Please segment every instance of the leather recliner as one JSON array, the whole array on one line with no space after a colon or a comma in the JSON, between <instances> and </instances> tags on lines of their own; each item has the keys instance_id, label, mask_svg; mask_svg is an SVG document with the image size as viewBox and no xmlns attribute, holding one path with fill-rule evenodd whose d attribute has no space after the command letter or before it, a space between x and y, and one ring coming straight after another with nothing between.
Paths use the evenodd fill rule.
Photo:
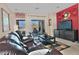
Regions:
<instances>
[{"instance_id":1,"label":"leather recliner","mask_svg":"<svg viewBox=\"0 0 79 59\"><path fill-rule=\"evenodd\" d=\"M22 43L20 38L18 34L15 32L11 32L9 35L9 36L8 40L9 38L8 42L12 47L21 51L25 53L29 52L28 51L28 49L26 45Z\"/></svg>"},{"instance_id":2,"label":"leather recliner","mask_svg":"<svg viewBox=\"0 0 79 59\"><path fill-rule=\"evenodd\" d=\"M41 35L37 37L39 37L39 41L43 43L45 45L51 44L52 46L53 43L55 43L50 40L55 38L51 37L47 36L49 35L43 34L41 37Z\"/></svg>"},{"instance_id":3,"label":"leather recliner","mask_svg":"<svg viewBox=\"0 0 79 59\"><path fill-rule=\"evenodd\" d=\"M22 42L20 37L17 32L11 32L9 35L9 44L13 46L11 47L13 47L21 51L26 53L27 54L32 51L40 49L43 49L44 47L44 46L40 44L40 45L32 47L32 48L27 47L27 45L26 45ZM30 43L30 42L29 41L29 43Z\"/></svg>"}]
</instances>

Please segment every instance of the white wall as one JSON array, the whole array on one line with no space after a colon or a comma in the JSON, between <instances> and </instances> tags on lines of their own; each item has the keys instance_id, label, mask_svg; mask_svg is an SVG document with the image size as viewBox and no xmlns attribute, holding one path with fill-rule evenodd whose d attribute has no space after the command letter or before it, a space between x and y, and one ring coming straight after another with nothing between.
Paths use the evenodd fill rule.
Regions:
<instances>
[{"instance_id":1,"label":"white wall","mask_svg":"<svg viewBox=\"0 0 79 59\"><path fill-rule=\"evenodd\" d=\"M7 34L8 33L12 31L13 31L13 25L15 24L14 13L9 9L8 8L5 4L0 4L0 38ZM2 8L9 13L10 25L10 31L6 32L2 32L2 17L1 8Z\"/></svg>"},{"instance_id":2,"label":"white wall","mask_svg":"<svg viewBox=\"0 0 79 59\"><path fill-rule=\"evenodd\" d=\"M57 24L56 17L56 13L53 13L47 17L49 17L50 20L51 18L51 26L49 26L50 30L50 35L53 36L54 36L54 29L58 28L57 27L56 22Z\"/></svg>"},{"instance_id":3,"label":"white wall","mask_svg":"<svg viewBox=\"0 0 79 59\"><path fill-rule=\"evenodd\" d=\"M4 4L0 4L0 34L0 38L7 34L8 33L12 31L14 31L14 26L16 26L16 21L17 19L15 17L15 13L14 13ZM26 20L26 28L22 30L28 31L26 32L30 32L32 29L30 23L31 19L45 20L45 30L47 34L48 32L48 34L53 36L53 30L56 29L56 17L55 13L50 14L52 15L44 16L40 16L42 15L38 16L37 15L35 16L28 14L27 13L24 19ZM1 16L2 16L1 12L1 8L5 9L9 14L10 16L10 31L6 32L2 32L2 17ZM51 24L53 25L49 26L48 25L48 19L52 19Z\"/></svg>"}]
</instances>

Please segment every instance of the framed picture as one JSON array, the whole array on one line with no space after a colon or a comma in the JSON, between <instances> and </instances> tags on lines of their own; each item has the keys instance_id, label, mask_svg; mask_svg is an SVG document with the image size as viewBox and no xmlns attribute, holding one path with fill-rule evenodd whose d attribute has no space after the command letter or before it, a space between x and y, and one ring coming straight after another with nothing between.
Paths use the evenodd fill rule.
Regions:
<instances>
[{"instance_id":1,"label":"framed picture","mask_svg":"<svg viewBox=\"0 0 79 59\"><path fill-rule=\"evenodd\" d=\"M8 32L10 29L10 22L9 17L9 13L7 13L3 8L1 9L2 15L2 31L4 32Z\"/></svg>"}]
</instances>

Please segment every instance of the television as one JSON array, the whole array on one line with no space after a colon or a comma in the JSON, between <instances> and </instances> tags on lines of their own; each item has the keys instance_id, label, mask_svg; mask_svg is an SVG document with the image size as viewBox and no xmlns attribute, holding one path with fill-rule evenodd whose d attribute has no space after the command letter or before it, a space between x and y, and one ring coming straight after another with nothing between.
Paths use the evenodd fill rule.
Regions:
<instances>
[{"instance_id":1,"label":"television","mask_svg":"<svg viewBox=\"0 0 79 59\"><path fill-rule=\"evenodd\" d=\"M58 24L58 29L67 30L72 30L72 21L70 20L66 20L61 22Z\"/></svg>"}]
</instances>

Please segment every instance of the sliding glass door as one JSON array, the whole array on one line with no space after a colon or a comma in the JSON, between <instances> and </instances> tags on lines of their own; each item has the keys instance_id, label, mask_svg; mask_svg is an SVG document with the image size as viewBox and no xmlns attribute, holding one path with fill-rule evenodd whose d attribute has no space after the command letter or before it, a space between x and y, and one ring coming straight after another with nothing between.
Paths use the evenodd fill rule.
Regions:
<instances>
[{"instance_id":1,"label":"sliding glass door","mask_svg":"<svg viewBox=\"0 0 79 59\"><path fill-rule=\"evenodd\" d=\"M45 31L44 24L44 20L31 20L32 26L32 31L35 27L40 33L44 33Z\"/></svg>"}]
</instances>

